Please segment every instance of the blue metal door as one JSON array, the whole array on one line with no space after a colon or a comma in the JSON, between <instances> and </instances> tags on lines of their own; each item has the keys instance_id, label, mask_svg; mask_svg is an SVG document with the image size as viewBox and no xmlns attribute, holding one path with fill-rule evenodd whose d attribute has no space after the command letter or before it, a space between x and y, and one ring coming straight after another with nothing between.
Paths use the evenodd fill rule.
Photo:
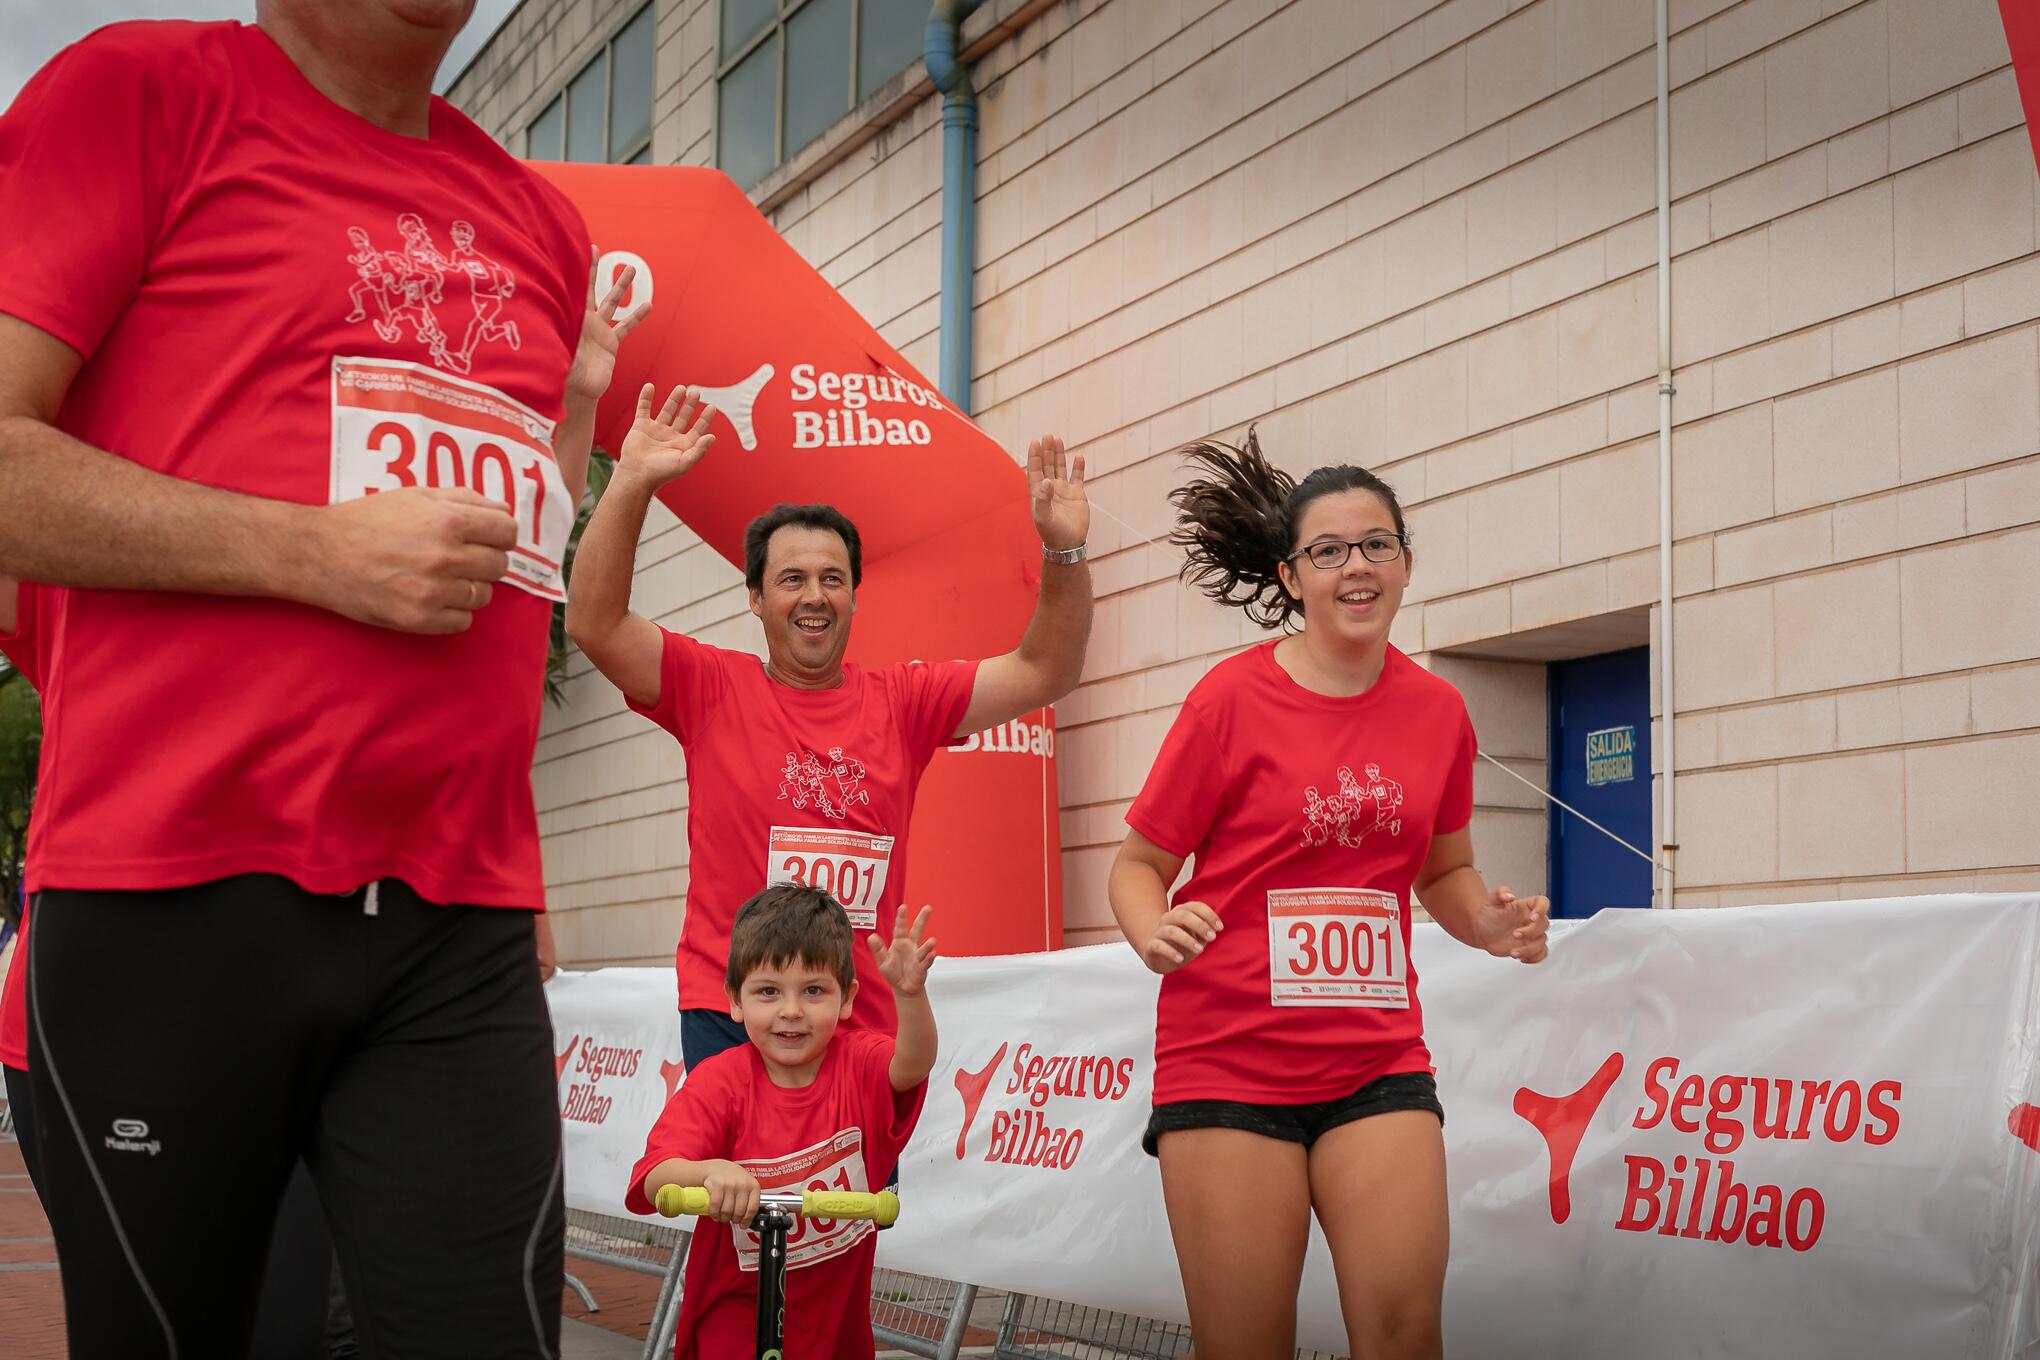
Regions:
<instances>
[{"instance_id":1,"label":"blue metal door","mask_svg":"<svg viewBox=\"0 0 2040 1360\"><path fill-rule=\"evenodd\" d=\"M1638 848L1653 852L1649 704L1650 653L1647 647L1550 664L1548 671L1552 785L1554 795ZM1562 808L1549 807L1552 914L1584 918L1605 907L1650 907L1653 887L1650 863Z\"/></svg>"}]
</instances>

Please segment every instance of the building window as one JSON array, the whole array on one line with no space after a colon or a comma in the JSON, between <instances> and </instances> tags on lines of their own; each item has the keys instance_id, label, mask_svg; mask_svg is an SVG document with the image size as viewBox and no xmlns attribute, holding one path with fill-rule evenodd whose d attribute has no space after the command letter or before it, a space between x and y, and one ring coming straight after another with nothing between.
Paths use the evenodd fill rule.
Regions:
<instances>
[{"instance_id":1,"label":"building window","mask_svg":"<svg viewBox=\"0 0 2040 1360\"><path fill-rule=\"evenodd\" d=\"M747 190L914 61L920 53L929 8L924 0L721 0L721 38L718 62L718 164Z\"/></svg>"},{"instance_id":2,"label":"building window","mask_svg":"<svg viewBox=\"0 0 2040 1360\"><path fill-rule=\"evenodd\" d=\"M642 164L650 162L655 50L655 20L653 6L645 5L568 83L527 127L526 156L531 159Z\"/></svg>"}]
</instances>

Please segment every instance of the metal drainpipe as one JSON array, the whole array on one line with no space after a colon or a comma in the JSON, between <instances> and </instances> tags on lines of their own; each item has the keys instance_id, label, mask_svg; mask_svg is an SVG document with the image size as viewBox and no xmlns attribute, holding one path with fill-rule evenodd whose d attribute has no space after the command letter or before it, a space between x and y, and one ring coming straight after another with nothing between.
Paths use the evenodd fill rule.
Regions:
<instances>
[{"instance_id":1,"label":"metal drainpipe","mask_svg":"<svg viewBox=\"0 0 2040 1360\"><path fill-rule=\"evenodd\" d=\"M944 155L939 327L939 387L943 395L964 414L971 414L972 319L974 284L974 223L976 100L969 67L957 61L961 24L981 6L982 0L934 0L925 32L924 63L934 87L944 94Z\"/></svg>"},{"instance_id":2,"label":"metal drainpipe","mask_svg":"<svg viewBox=\"0 0 2040 1360\"><path fill-rule=\"evenodd\" d=\"M1675 855L1678 847L1675 826L1675 726L1672 477L1672 405L1674 393L1671 339L1671 273L1668 0L1656 0L1656 147L1658 254L1658 314L1660 593L1658 637L1660 676L1661 833L1656 905L1666 909L1673 905Z\"/></svg>"}]
</instances>

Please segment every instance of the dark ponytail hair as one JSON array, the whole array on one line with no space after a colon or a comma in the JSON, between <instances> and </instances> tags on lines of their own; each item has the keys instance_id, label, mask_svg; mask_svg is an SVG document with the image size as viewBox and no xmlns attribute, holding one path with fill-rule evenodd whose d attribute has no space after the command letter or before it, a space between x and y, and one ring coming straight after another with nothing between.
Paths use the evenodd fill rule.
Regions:
<instances>
[{"instance_id":1,"label":"dark ponytail hair","mask_svg":"<svg viewBox=\"0 0 2040 1360\"><path fill-rule=\"evenodd\" d=\"M1181 577L1215 601L1244 609L1250 619L1264 628L1284 627L1303 607L1283 586L1278 566L1294 549L1295 527L1305 506L1321 496L1357 490L1373 493L1389 507L1397 533L1408 539L1402 509L1390 485L1367 469L1351 465L1320 466L1300 482L1268 462L1259 448L1255 428L1249 427L1243 448L1214 441L1189 446L1183 453L1194 470L1204 473L1169 494L1179 516L1169 541L1187 550Z\"/></svg>"}]
</instances>

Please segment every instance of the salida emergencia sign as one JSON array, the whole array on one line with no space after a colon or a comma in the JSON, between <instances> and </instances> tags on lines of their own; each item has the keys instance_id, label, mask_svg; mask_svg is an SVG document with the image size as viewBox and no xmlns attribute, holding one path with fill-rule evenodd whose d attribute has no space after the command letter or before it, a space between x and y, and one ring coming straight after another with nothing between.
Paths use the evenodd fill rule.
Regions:
<instances>
[{"instance_id":1,"label":"salida emergencia sign","mask_svg":"<svg viewBox=\"0 0 2040 1360\"><path fill-rule=\"evenodd\" d=\"M1586 740L1586 760L1587 782L1590 786L1629 781L1635 777L1635 726L1619 726L1588 732Z\"/></svg>"}]
</instances>

